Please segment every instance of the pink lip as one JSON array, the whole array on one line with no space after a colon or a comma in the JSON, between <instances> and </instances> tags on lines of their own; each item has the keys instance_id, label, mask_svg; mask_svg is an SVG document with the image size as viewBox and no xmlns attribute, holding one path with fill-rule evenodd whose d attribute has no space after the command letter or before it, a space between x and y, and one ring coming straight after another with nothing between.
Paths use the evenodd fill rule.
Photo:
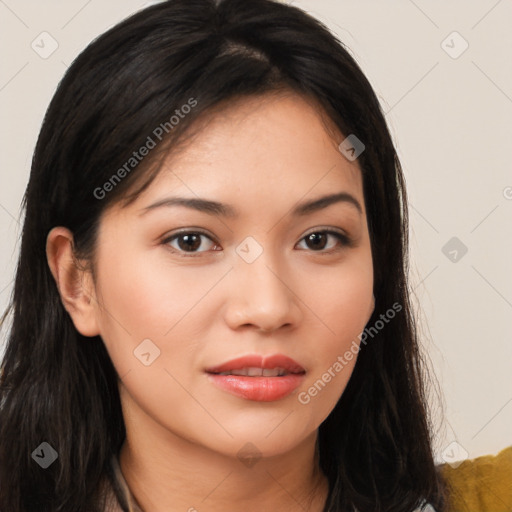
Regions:
<instances>
[{"instance_id":1,"label":"pink lip","mask_svg":"<svg viewBox=\"0 0 512 512\"><path fill-rule=\"evenodd\" d=\"M217 366L206 369L209 380L221 389L239 397L249 400L266 402L278 400L291 394L302 382L304 378L305 370L301 365L292 359L281 354L266 357L259 355L253 355L237 358ZM249 367L257 367L265 369L281 368L287 371L287 375L275 377L266 377L260 376L254 377L231 375L218 375L222 372L244 369Z\"/></svg>"},{"instance_id":2,"label":"pink lip","mask_svg":"<svg viewBox=\"0 0 512 512\"><path fill-rule=\"evenodd\" d=\"M218 373L251 367L259 367L265 369L271 369L279 367L284 369L291 373L301 373L305 372L304 368L298 363L292 359L284 355L280 354L265 357L265 356L255 354L241 357L228 361L217 366L205 369L207 373Z\"/></svg>"}]
</instances>

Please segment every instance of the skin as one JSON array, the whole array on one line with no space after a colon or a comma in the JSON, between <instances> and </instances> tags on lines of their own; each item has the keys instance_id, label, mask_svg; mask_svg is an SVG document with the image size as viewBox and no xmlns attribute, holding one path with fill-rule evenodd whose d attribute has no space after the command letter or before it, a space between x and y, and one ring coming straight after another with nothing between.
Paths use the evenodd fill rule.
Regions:
<instances>
[{"instance_id":1,"label":"skin","mask_svg":"<svg viewBox=\"0 0 512 512\"><path fill-rule=\"evenodd\" d=\"M292 93L240 100L212 118L183 151L169 156L161 173L136 201L124 210L114 205L101 219L96 258L97 279L72 265L71 234L65 227L55 227L48 235L47 256L64 304L78 331L87 336L101 335L120 378L119 388L127 434L120 456L121 470L141 508L156 512L191 511L322 510L328 489L326 478L319 469L315 451L318 428L342 395L357 359L353 357L308 404L299 403L298 394L306 391L357 341L373 310L373 268L360 167L342 156L336 146L346 137L336 131L334 139L315 105ZM211 384L203 370L239 356L254 354L286 354L307 369L304 381L296 392L275 402L256 402L231 395ZM179 206L155 208L140 215L148 205L170 196L202 197L230 204L240 212L237 218L224 218ZM339 202L299 218L289 213L296 204L336 192L348 192L361 204L362 212L349 202ZM202 228L209 235L200 238L191 258L182 239L164 242L180 228ZM318 246L307 242L306 235L330 228L347 234L354 244L346 247L331 234ZM161 354L147 367L133 353L143 339L151 339ZM235 250L248 235L255 239L263 251L252 263L247 263ZM260 458L251 466L236 456L246 442L257 448Z\"/></svg>"}]
</instances>

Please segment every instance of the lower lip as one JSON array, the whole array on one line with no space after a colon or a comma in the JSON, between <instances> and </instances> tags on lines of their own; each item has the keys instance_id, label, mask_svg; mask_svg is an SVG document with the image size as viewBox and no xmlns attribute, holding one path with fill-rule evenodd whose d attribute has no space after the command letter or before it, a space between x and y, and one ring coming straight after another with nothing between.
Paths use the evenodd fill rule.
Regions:
<instances>
[{"instance_id":1,"label":"lower lip","mask_svg":"<svg viewBox=\"0 0 512 512\"><path fill-rule=\"evenodd\" d=\"M302 382L304 378L304 374L293 374L277 377L253 377L230 375L208 374L209 379L217 386L221 389L239 397L249 400L264 402L268 402L281 399L291 394Z\"/></svg>"}]
</instances>

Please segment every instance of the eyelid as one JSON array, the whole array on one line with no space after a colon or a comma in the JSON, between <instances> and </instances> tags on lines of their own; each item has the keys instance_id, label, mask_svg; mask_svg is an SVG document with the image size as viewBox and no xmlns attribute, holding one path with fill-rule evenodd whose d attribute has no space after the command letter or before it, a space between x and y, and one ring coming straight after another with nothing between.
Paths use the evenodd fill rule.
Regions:
<instances>
[{"instance_id":1,"label":"eyelid","mask_svg":"<svg viewBox=\"0 0 512 512\"><path fill-rule=\"evenodd\" d=\"M193 227L182 228L167 234L162 238L162 241L168 240L177 236L177 235L184 234L197 233L202 234L214 240L216 239L211 233L207 231L202 228L198 228L191 226Z\"/></svg>"},{"instance_id":2,"label":"eyelid","mask_svg":"<svg viewBox=\"0 0 512 512\"><path fill-rule=\"evenodd\" d=\"M331 233L335 234L340 235L347 239L347 241L351 239L348 233L340 228L336 228L328 226L320 226L312 229L307 232L302 236L300 240L301 240L306 237L313 233L322 232L327 233Z\"/></svg>"}]
</instances>

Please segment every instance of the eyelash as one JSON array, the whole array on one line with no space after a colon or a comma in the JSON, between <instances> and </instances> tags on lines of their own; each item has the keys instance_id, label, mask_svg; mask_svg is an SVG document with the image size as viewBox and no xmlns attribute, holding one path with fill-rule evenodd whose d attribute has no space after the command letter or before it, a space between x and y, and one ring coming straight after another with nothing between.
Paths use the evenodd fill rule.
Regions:
<instances>
[{"instance_id":1,"label":"eyelash","mask_svg":"<svg viewBox=\"0 0 512 512\"><path fill-rule=\"evenodd\" d=\"M304 235L300 240L300 242L304 240L312 234L326 234L333 235L340 243L341 247L339 246L336 248L328 250L318 250L320 251L309 250L309 252L322 255L331 254L344 248L353 246L353 240L343 233L330 229L317 228L317 229L311 231ZM161 244L167 246L172 252L180 255L180 257L198 257L209 250L204 251L188 252L170 246L169 243L181 236L195 234L203 235L209 239L217 246L217 242L211 238L209 234L200 229L196 229L192 230L185 230L174 234L162 240Z\"/></svg>"}]
</instances>

